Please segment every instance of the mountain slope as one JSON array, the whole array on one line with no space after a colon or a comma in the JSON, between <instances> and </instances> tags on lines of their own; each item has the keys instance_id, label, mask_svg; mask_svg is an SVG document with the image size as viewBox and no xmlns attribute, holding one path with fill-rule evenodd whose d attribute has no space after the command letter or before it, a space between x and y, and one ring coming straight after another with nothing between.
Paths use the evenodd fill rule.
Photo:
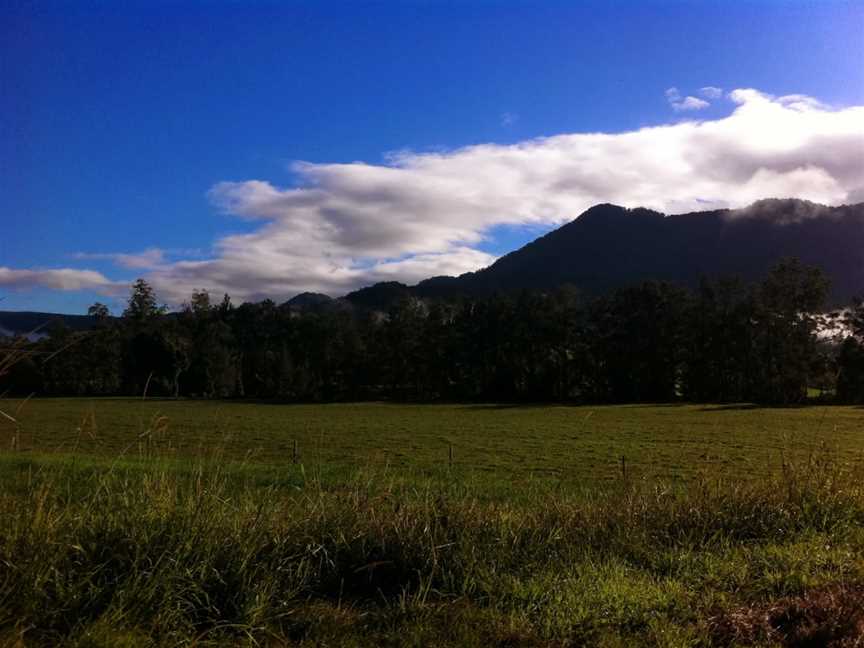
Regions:
<instances>
[{"instance_id":1,"label":"mountain slope","mask_svg":"<svg viewBox=\"0 0 864 648\"><path fill-rule=\"evenodd\" d=\"M80 331L90 329L95 323L94 318L84 315L74 315L24 311L0 311L0 337L19 335L26 335L32 338L37 338L45 335L52 325L61 324L73 331Z\"/></svg>"},{"instance_id":2,"label":"mountain slope","mask_svg":"<svg viewBox=\"0 0 864 648\"><path fill-rule=\"evenodd\" d=\"M449 294L482 294L526 288L548 289L568 282L589 294L601 294L619 286L648 279L670 280L694 286L701 276L739 276L746 280L760 279L781 257L797 256L804 263L822 268L832 280L832 303L844 303L864 290L864 203L852 206L828 207L798 200L765 200L740 210L721 210L668 216L646 209L630 209L608 204L594 206L575 220L501 258L487 268L455 278L436 278L422 282L413 290L420 296L439 296Z\"/></svg>"}]
</instances>

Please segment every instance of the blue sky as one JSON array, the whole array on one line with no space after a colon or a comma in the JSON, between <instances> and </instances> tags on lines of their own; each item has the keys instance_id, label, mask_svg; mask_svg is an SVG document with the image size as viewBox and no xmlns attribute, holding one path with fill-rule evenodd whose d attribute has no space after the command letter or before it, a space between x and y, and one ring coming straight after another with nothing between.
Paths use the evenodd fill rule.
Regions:
<instances>
[{"instance_id":1,"label":"blue sky","mask_svg":"<svg viewBox=\"0 0 864 648\"><path fill-rule=\"evenodd\" d=\"M147 276L165 300L176 304L194 288L231 292L235 299L286 298L306 288L337 295L369 282L390 278L413 282L430 274L471 270L574 217L591 202L647 203L671 212L702 203L734 206L778 191L837 203L860 195L860 130L854 124L864 100L864 5L856 2L642 2L573 3L442 2L360 3L5 3L0 10L0 144L0 309L82 312L97 298L119 310L130 279ZM722 183L706 161L657 180L706 145L733 161L742 140L760 140L760 119L801 137L792 169L783 130L761 143L759 165L732 171ZM650 154L654 157L617 179L618 161ZM837 159L825 161L810 142L839 142ZM703 195L676 193L683 179L692 176ZM643 186L645 191L622 195L615 182Z\"/></svg>"}]
</instances>

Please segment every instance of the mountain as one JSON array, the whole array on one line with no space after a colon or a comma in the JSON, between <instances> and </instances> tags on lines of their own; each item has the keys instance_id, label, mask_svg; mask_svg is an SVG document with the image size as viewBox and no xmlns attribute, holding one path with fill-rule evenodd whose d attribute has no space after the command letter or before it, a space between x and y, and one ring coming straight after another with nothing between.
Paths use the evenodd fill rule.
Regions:
<instances>
[{"instance_id":1,"label":"mountain","mask_svg":"<svg viewBox=\"0 0 864 648\"><path fill-rule=\"evenodd\" d=\"M832 281L831 306L846 305L852 297L864 294L864 203L832 207L794 199L768 199L739 210L718 210L667 216L645 208L630 209L610 204L595 205L569 223L504 256L486 268L456 277L441 276L427 279L412 287L398 282L383 282L357 290L336 300L319 293L301 293L286 303L297 312L317 312L350 307L372 310L386 310L391 304L406 297L443 298L465 295L484 295L528 289L550 289L570 283L588 295L600 295L618 287L650 279L671 281L695 287L702 276L737 276L747 281L760 280L777 261L785 257L796 257L806 264L821 267ZM60 315L48 313L0 311L0 335L43 332L56 320L75 331L91 328L94 319L81 315Z\"/></svg>"},{"instance_id":2,"label":"mountain","mask_svg":"<svg viewBox=\"0 0 864 648\"><path fill-rule=\"evenodd\" d=\"M23 311L0 311L0 337L9 337L17 335L24 335L32 339L37 339L46 335L52 326L60 324L73 331L80 331L90 329L94 324L94 318L84 315L73 315Z\"/></svg>"},{"instance_id":3,"label":"mountain","mask_svg":"<svg viewBox=\"0 0 864 648\"><path fill-rule=\"evenodd\" d=\"M760 280L781 257L796 257L806 264L821 267L832 280L831 303L835 305L847 303L853 296L864 293L864 203L848 206L828 207L806 201L770 199L759 201L744 209L708 211L669 216L643 208L630 209L610 204L595 205L571 222L506 255L485 269L455 277L435 277L410 288L401 284L379 284L345 296L353 302L359 294L376 295L379 305L386 295L412 294L419 297L442 297L458 295L481 295L525 289L550 289L563 284L572 284L588 295L599 295L624 285L650 279L667 280L695 287L702 276L738 276L745 280Z\"/></svg>"},{"instance_id":4,"label":"mountain","mask_svg":"<svg viewBox=\"0 0 864 648\"><path fill-rule=\"evenodd\" d=\"M392 281L378 283L347 294L343 299L353 306L373 310L387 310L390 305L401 299L414 295L417 291L399 282Z\"/></svg>"},{"instance_id":5,"label":"mountain","mask_svg":"<svg viewBox=\"0 0 864 648\"><path fill-rule=\"evenodd\" d=\"M299 312L319 312L329 310L337 307L338 301L325 294L310 292L304 292L293 297L284 304L291 308L291 310Z\"/></svg>"}]
</instances>

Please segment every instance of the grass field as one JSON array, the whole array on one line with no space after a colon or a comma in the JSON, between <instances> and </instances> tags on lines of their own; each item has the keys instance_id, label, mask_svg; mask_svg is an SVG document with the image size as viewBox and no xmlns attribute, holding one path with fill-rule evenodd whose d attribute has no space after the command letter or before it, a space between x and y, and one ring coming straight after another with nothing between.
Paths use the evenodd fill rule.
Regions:
<instances>
[{"instance_id":1,"label":"grass field","mask_svg":"<svg viewBox=\"0 0 864 648\"><path fill-rule=\"evenodd\" d=\"M861 645L864 635L864 409L837 407L782 409L707 406L539 407L362 404L292 405L185 401L49 399L26 402L3 400L2 409L20 422L0 422L0 645L84 647L210 645L618 646Z\"/></svg>"},{"instance_id":2,"label":"grass field","mask_svg":"<svg viewBox=\"0 0 864 648\"><path fill-rule=\"evenodd\" d=\"M17 414L19 427L0 421L3 445L10 449L14 438L21 455L71 455L133 459L142 455L185 458L218 457L222 460L291 470L296 442L299 464L328 473L351 472L370 465L386 466L395 473L437 472L451 464L458 472L491 483L545 479L592 488L621 478L621 456L631 477L675 482L706 473L731 479L754 479L779 470L784 460L801 460L826 449L843 462L864 462L864 408L830 407L768 409L745 406L601 406L597 407L458 405L335 404L329 405L285 405L198 401L46 399L27 402L6 401L6 410Z\"/></svg>"}]
</instances>

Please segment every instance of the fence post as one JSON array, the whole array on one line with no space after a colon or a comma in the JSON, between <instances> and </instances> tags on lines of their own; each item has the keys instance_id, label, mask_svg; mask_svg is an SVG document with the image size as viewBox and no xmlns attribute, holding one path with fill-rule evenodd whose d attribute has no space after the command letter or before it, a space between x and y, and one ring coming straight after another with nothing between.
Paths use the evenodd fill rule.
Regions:
<instances>
[{"instance_id":1,"label":"fence post","mask_svg":"<svg viewBox=\"0 0 864 648\"><path fill-rule=\"evenodd\" d=\"M453 460L453 448L452 443L449 443L448 459L449 461L448 465L452 470Z\"/></svg>"},{"instance_id":2,"label":"fence post","mask_svg":"<svg viewBox=\"0 0 864 648\"><path fill-rule=\"evenodd\" d=\"M298 463L298 444L296 439L293 440L292 461L294 464Z\"/></svg>"},{"instance_id":3,"label":"fence post","mask_svg":"<svg viewBox=\"0 0 864 648\"><path fill-rule=\"evenodd\" d=\"M622 455L621 458L621 465L622 477L624 481L628 481L627 480L626 460L624 455Z\"/></svg>"}]
</instances>

